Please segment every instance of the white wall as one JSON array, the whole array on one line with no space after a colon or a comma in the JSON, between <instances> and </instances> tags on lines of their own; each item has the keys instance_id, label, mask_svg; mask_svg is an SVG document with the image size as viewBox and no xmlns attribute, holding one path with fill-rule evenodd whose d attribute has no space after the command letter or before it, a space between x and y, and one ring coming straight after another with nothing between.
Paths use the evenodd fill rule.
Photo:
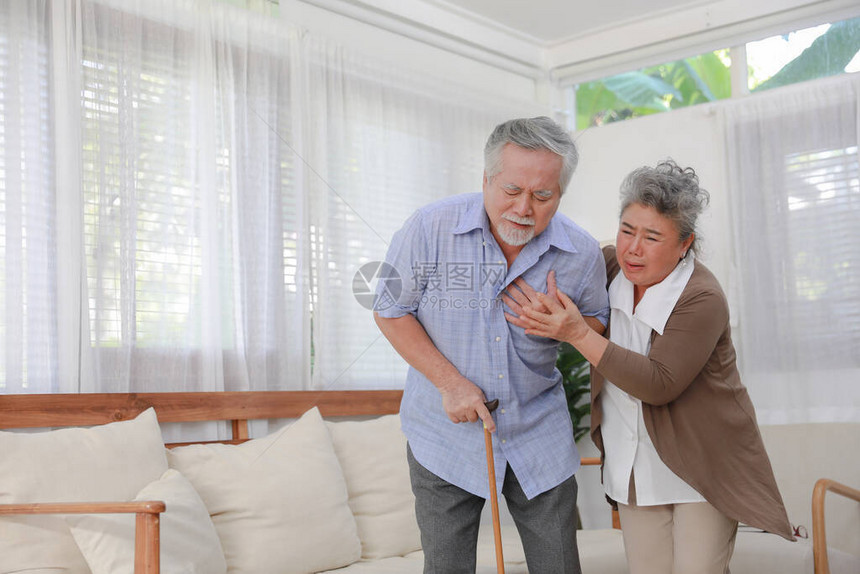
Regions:
<instances>
[{"instance_id":1,"label":"white wall","mask_svg":"<svg viewBox=\"0 0 860 574\"><path fill-rule=\"evenodd\" d=\"M544 74L536 66L524 65L504 69L502 56L498 56L499 65L488 64L480 59L493 60L479 49L470 57L456 53L460 46L451 45L450 49L445 49L446 39L436 34L424 33L407 23L388 22L383 15L376 17L387 29L320 7L296 0L281 0L281 18L288 22L330 39L357 53L374 57L404 70L413 70L439 76L447 80L485 92L497 92L506 100L534 103L538 97L537 80ZM476 24L470 28L481 37L486 33L482 26ZM539 60L541 55L536 47L530 59ZM401 29L402 33L391 31Z\"/></svg>"},{"instance_id":2,"label":"white wall","mask_svg":"<svg viewBox=\"0 0 860 574\"><path fill-rule=\"evenodd\" d=\"M670 157L683 166L693 166L700 178L700 184L711 194L711 204L699 221L703 262L714 272L725 288L728 282L730 234L724 147L724 132L717 104L707 104L629 120L586 130L574 135L580 151L580 162L559 209L601 241L614 240L617 229L618 211L618 190L623 178L632 170L643 165L655 165L659 160Z\"/></svg>"}]
</instances>

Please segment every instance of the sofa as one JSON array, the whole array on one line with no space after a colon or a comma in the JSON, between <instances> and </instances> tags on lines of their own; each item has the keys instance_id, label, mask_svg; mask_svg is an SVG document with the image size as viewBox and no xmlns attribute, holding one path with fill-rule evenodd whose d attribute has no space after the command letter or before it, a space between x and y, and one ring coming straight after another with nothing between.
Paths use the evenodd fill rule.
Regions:
<instances>
[{"instance_id":1,"label":"sofa","mask_svg":"<svg viewBox=\"0 0 860 574\"><path fill-rule=\"evenodd\" d=\"M0 429L0 471L0 574L16 572L71 573L223 573L284 574L313 572L403 574L422 572L422 556L398 415L399 391L278 391L238 393L169 393L89 395L0 395ZM841 496L843 486L860 482L856 447L860 425L806 425L762 429L792 521L812 532L811 487L824 472L838 482L827 497L827 540L830 572L860 573L860 504ZM733 573L825 573L828 565L816 564L810 539L792 542L741 527L731 567ZM577 536L584 573L627 573L621 531L613 528L581 530ZM511 574L528 572L515 526L503 520L502 535L505 570ZM496 572L493 532L489 522L482 524L479 540L478 573ZM201 434L197 442L171 443L169 437L178 434L180 424L182 436ZM860 495L848 487L847 495Z\"/></svg>"}]
</instances>

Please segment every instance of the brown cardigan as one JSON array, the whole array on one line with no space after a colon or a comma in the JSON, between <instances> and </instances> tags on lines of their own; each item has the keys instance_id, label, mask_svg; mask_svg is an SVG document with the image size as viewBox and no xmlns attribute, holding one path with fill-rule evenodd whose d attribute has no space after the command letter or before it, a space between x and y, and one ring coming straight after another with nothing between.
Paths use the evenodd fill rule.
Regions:
<instances>
[{"instance_id":1,"label":"brown cardigan","mask_svg":"<svg viewBox=\"0 0 860 574\"><path fill-rule=\"evenodd\" d=\"M725 515L742 523L795 540L757 424L754 408L737 370L735 353L730 334L728 304L717 280L707 268L697 261L694 271L673 310L662 335L652 332L649 356L627 350L611 342L598 365L592 369L591 402L591 435L602 455L604 451L601 433L600 394L606 379L642 401L645 426L660 457L667 466ZM610 283L620 270L614 247L606 247L607 276Z\"/></svg>"}]
</instances>

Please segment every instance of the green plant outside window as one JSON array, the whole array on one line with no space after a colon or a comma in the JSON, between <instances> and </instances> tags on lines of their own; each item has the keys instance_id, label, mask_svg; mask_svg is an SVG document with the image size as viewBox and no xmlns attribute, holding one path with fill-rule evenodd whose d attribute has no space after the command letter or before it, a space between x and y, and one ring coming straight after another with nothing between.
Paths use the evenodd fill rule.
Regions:
<instances>
[{"instance_id":1,"label":"green plant outside window","mask_svg":"<svg viewBox=\"0 0 860 574\"><path fill-rule=\"evenodd\" d=\"M731 97L730 62L727 49L725 49L632 72L628 72L607 78L582 84L576 88L577 129L582 130L590 127L693 105Z\"/></svg>"},{"instance_id":2,"label":"green plant outside window","mask_svg":"<svg viewBox=\"0 0 860 574\"><path fill-rule=\"evenodd\" d=\"M755 92L814 79L860 70L860 17L827 25L809 28L747 44L748 76L748 86L751 92Z\"/></svg>"},{"instance_id":3,"label":"green plant outside window","mask_svg":"<svg viewBox=\"0 0 860 574\"><path fill-rule=\"evenodd\" d=\"M576 89L577 130L583 130L595 126L732 97L729 49L721 50L581 84ZM814 79L860 70L860 17L769 38L746 44L748 89L755 92Z\"/></svg>"}]
</instances>

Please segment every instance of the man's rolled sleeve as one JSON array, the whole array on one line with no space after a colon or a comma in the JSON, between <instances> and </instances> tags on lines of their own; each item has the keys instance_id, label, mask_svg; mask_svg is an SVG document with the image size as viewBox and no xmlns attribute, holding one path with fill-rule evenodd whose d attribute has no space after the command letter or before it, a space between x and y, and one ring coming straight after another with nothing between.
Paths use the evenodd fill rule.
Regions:
<instances>
[{"instance_id":1,"label":"man's rolled sleeve","mask_svg":"<svg viewBox=\"0 0 860 574\"><path fill-rule=\"evenodd\" d=\"M591 264L588 269L583 275L583 283L579 300L577 304L581 314L585 316L595 317L606 327L610 314L609 301L606 286L606 270L601 250L595 249Z\"/></svg>"},{"instance_id":2,"label":"man's rolled sleeve","mask_svg":"<svg viewBox=\"0 0 860 574\"><path fill-rule=\"evenodd\" d=\"M379 316L385 318L398 318L410 314L416 314L427 283L427 277L416 269L416 265L427 260L428 256L420 209L413 214L393 236L386 255L385 262L396 270L399 281L399 288L389 288L388 293L394 296L387 296L384 292L386 285L382 280L377 285L373 311ZM388 277L389 282L396 278Z\"/></svg>"}]
</instances>

